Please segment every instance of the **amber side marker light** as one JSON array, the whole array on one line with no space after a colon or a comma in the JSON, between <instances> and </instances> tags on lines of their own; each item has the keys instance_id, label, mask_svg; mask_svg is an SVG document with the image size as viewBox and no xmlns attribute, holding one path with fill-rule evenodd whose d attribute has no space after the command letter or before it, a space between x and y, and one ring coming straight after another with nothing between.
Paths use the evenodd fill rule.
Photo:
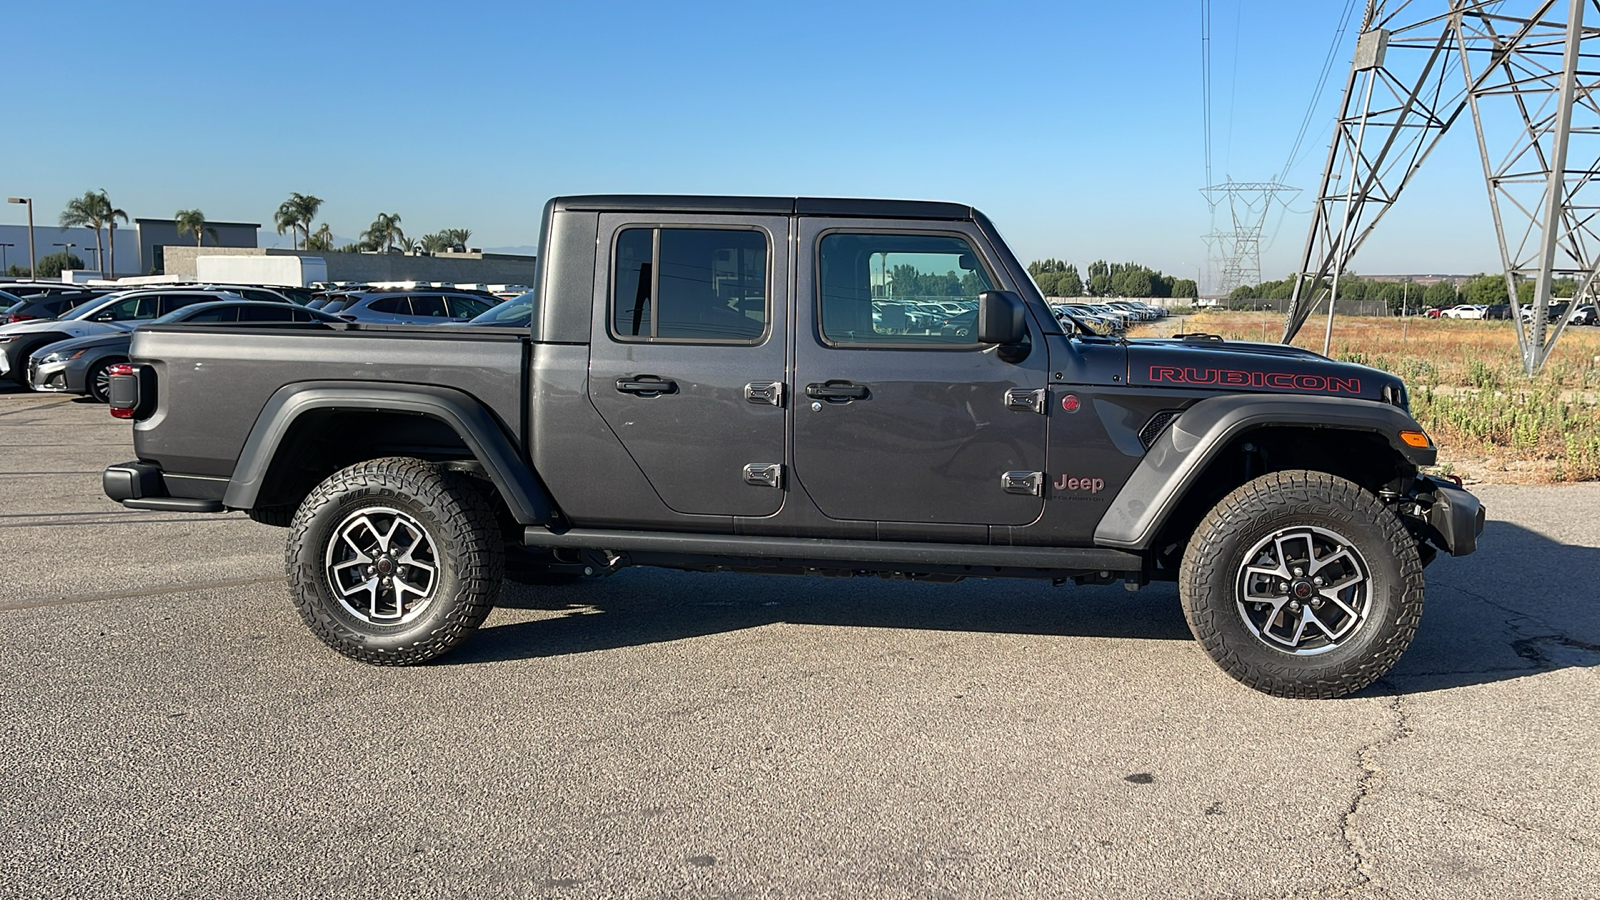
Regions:
<instances>
[{"instance_id":1,"label":"amber side marker light","mask_svg":"<svg viewBox=\"0 0 1600 900\"><path fill-rule=\"evenodd\" d=\"M1400 438L1409 446L1420 448L1427 448L1431 446L1431 441L1425 433L1420 431L1403 431L1399 433Z\"/></svg>"}]
</instances>

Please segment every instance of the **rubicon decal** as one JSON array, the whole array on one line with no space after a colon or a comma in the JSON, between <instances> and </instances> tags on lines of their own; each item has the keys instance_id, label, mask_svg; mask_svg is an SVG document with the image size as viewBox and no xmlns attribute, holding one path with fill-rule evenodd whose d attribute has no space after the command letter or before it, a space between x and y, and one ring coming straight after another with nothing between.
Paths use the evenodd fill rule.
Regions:
<instances>
[{"instance_id":1,"label":"rubicon decal","mask_svg":"<svg viewBox=\"0 0 1600 900\"><path fill-rule=\"evenodd\" d=\"M1149 377L1151 382L1164 382L1193 385L1213 385L1231 387L1249 387L1312 392L1361 394L1360 378L1206 368L1202 369L1167 366L1151 366Z\"/></svg>"},{"instance_id":2,"label":"rubicon decal","mask_svg":"<svg viewBox=\"0 0 1600 900\"><path fill-rule=\"evenodd\" d=\"M1051 485L1055 491L1086 491L1092 494L1097 494L1105 488L1105 481L1101 478L1081 477L1071 477L1063 474Z\"/></svg>"}]
</instances>

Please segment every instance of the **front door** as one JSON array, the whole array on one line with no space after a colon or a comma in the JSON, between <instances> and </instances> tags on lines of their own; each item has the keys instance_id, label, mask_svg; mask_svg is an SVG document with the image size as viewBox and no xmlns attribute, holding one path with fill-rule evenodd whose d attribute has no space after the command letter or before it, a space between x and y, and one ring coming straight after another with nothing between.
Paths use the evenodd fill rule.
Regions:
<instances>
[{"instance_id":1,"label":"front door","mask_svg":"<svg viewBox=\"0 0 1600 900\"><path fill-rule=\"evenodd\" d=\"M1016 525L1033 522L1042 512L1046 463L1048 359L1042 335L1030 320L1030 354L1018 364L1000 359L996 347L975 342L976 304L980 291L1007 288L981 234L967 223L906 223L904 228L885 229L883 221L800 219L795 365L794 462L796 481L828 517L845 520Z\"/></svg>"},{"instance_id":2,"label":"front door","mask_svg":"<svg viewBox=\"0 0 1600 900\"><path fill-rule=\"evenodd\" d=\"M787 217L718 217L713 225L689 216L605 214L601 215L588 393L591 401L667 507L677 513L728 516L767 516L781 509L787 477L785 451L786 369L789 251Z\"/></svg>"}]
</instances>

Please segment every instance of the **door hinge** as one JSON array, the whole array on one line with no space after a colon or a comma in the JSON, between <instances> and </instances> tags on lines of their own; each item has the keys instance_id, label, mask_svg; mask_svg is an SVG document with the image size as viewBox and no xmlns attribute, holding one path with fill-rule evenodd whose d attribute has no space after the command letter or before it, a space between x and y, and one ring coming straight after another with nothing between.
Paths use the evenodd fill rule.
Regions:
<instances>
[{"instance_id":1,"label":"door hinge","mask_svg":"<svg viewBox=\"0 0 1600 900\"><path fill-rule=\"evenodd\" d=\"M1044 477L1043 472L1029 471L1009 471L1002 474L1001 481L1002 488L1006 493L1031 496L1041 496Z\"/></svg>"},{"instance_id":2,"label":"door hinge","mask_svg":"<svg viewBox=\"0 0 1600 900\"><path fill-rule=\"evenodd\" d=\"M771 381L749 382L744 389L744 396L747 402L754 404L764 404L781 407L783 403L783 383Z\"/></svg>"},{"instance_id":3,"label":"door hinge","mask_svg":"<svg viewBox=\"0 0 1600 900\"><path fill-rule=\"evenodd\" d=\"M1005 403L1008 410L1023 412L1031 412L1042 414L1046 413L1047 393L1046 389L1031 390L1014 388L1006 390L1005 397Z\"/></svg>"},{"instance_id":4,"label":"door hinge","mask_svg":"<svg viewBox=\"0 0 1600 900\"><path fill-rule=\"evenodd\" d=\"M783 466L779 464L750 463L743 467L743 476L746 483L750 485L777 488L782 488L782 474Z\"/></svg>"}]
</instances>

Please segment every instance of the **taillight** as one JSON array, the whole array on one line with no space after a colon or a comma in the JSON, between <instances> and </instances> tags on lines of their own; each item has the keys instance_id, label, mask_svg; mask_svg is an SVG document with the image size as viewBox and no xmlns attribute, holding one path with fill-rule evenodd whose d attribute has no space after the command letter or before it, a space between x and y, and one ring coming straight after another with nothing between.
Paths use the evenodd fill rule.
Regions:
<instances>
[{"instance_id":1,"label":"taillight","mask_svg":"<svg viewBox=\"0 0 1600 900\"><path fill-rule=\"evenodd\" d=\"M111 365L107 370L110 377L110 387L108 392L110 413L114 417L128 419L134 418L139 402L139 388L137 370L133 365L124 363Z\"/></svg>"}]
</instances>

